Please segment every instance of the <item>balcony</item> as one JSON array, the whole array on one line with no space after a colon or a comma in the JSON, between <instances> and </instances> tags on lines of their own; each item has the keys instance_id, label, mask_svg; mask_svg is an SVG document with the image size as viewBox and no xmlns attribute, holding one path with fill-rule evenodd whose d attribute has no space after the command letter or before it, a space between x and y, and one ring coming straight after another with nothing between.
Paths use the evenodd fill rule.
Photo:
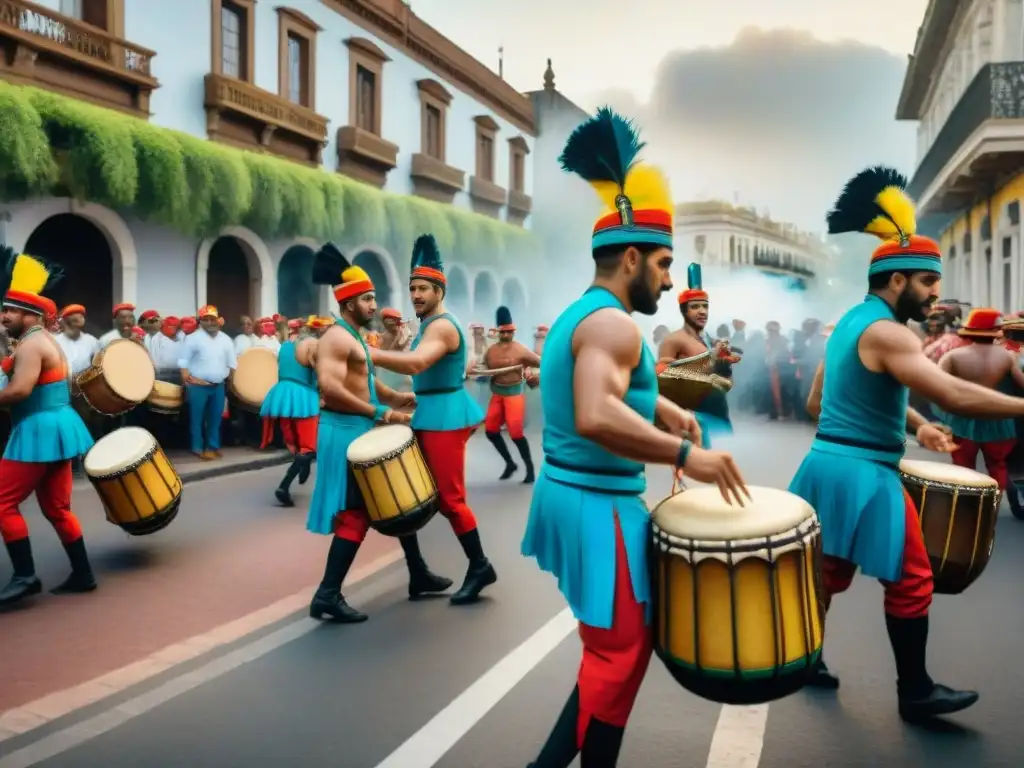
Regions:
<instances>
[{"instance_id":1,"label":"balcony","mask_svg":"<svg viewBox=\"0 0 1024 768\"><path fill-rule=\"evenodd\" d=\"M1024 62L1007 62L987 65L980 70L959 100L917 169L907 191L917 202L920 216L956 211L989 194L1007 178L1024 169Z\"/></svg>"},{"instance_id":2,"label":"balcony","mask_svg":"<svg viewBox=\"0 0 1024 768\"><path fill-rule=\"evenodd\" d=\"M753 265L764 272L782 275L796 276L804 278L815 278L815 272L807 267L793 265L792 260L777 252L771 252L761 255L755 255L753 259Z\"/></svg>"},{"instance_id":3,"label":"balcony","mask_svg":"<svg viewBox=\"0 0 1024 768\"><path fill-rule=\"evenodd\" d=\"M337 133L338 172L379 188L384 188L388 173L396 167L399 148L398 146L369 131L352 125L340 127Z\"/></svg>"},{"instance_id":4,"label":"balcony","mask_svg":"<svg viewBox=\"0 0 1024 768\"><path fill-rule=\"evenodd\" d=\"M449 204L453 202L455 194L463 190L465 185L465 172L453 167L434 157L423 153L414 153L412 157L411 175L415 194L435 201Z\"/></svg>"},{"instance_id":5,"label":"balcony","mask_svg":"<svg viewBox=\"0 0 1024 768\"><path fill-rule=\"evenodd\" d=\"M151 73L151 62L156 53L131 43L90 24L68 17L27 0L0 0L0 80L47 89L101 106L118 110L148 120L151 93L160 85Z\"/></svg>"},{"instance_id":6,"label":"balcony","mask_svg":"<svg viewBox=\"0 0 1024 768\"><path fill-rule=\"evenodd\" d=\"M206 109L208 133L211 139L245 149L267 152L298 162L317 167L322 163L322 153L327 141L328 119L307 108L238 79L210 73L206 75L204 105Z\"/></svg>"},{"instance_id":7,"label":"balcony","mask_svg":"<svg viewBox=\"0 0 1024 768\"><path fill-rule=\"evenodd\" d=\"M505 189L490 181L480 176L475 175L470 178L469 192L471 199L472 210L477 213L495 218L499 218L500 209L507 203L507 193Z\"/></svg>"},{"instance_id":8,"label":"balcony","mask_svg":"<svg viewBox=\"0 0 1024 768\"><path fill-rule=\"evenodd\" d=\"M532 210L532 197L520 191L510 190L508 194L508 204L507 219L508 223L522 226Z\"/></svg>"}]
</instances>

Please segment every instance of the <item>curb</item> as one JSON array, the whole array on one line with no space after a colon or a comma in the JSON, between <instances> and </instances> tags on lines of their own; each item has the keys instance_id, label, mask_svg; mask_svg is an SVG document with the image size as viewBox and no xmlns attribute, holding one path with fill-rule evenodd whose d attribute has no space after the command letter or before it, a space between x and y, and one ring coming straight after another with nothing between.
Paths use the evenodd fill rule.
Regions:
<instances>
[{"instance_id":1,"label":"curb","mask_svg":"<svg viewBox=\"0 0 1024 768\"><path fill-rule=\"evenodd\" d=\"M255 471L285 464L291 461L291 455L284 450L273 454L238 462L230 462L214 464L184 473L179 473L183 484L187 484L200 481L239 473Z\"/></svg>"}]
</instances>

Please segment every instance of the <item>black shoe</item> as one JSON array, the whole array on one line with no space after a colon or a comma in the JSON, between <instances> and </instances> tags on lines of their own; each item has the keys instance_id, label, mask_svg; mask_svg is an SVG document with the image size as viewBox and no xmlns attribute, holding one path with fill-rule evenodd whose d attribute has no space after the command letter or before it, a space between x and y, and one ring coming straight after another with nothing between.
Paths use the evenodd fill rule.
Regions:
<instances>
[{"instance_id":1,"label":"black shoe","mask_svg":"<svg viewBox=\"0 0 1024 768\"><path fill-rule=\"evenodd\" d=\"M500 432L485 432L487 438L505 462L506 466L504 471L499 478L501 480L507 480L517 471L518 467L513 461L507 446Z\"/></svg>"},{"instance_id":2,"label":"black shoe","mask_svg":"<svg viewBox=\"0 0 1024 768\"><path fill-rule=\"evenodd\" d=\"M415 534L399 538L404 552L409 572L408 596L410 600L415 600L424 595L442 593L453 585L453 580L434 574L428 567L420 551L417 536Z\"/></svg>"},{"instance_id":3,"label":"black shoe","mask_svg":"<svg viewBox=\"0 0 1024 768\"><path fill-rule=\"evenodd\" d=\"M813 667L811 675L808 679L806 685L813 688L834 690L839 688L840 684L839 678L829 671L823 660L819 660Z\"/></svg>"},{"instance_id":4,"label":"black shoe","mask_svg":"<svg viewBox=\"0 0 1024 768\"><path fill-rule=\"evenodd\" d=\"M368 619L367 615L351 607L340 592L332 592L321 587L315 594L310 606L310 616L315 619L320 620L326 615L331 620L337 623L359 623L364 622Z\"/></svg>"},{"instance_id":5,"label":"black shoe","mask_svg":"<svg viewBox=\"0 0 1024 768\"><path fill-rule=\"evenodd\" d=\"M34 561L32 554L30 539L26 537L6 544L14 572L12 578L0 592L0 608L13 605L28 597L42 593L42 583L35 574Z\"/></svg>"},{"instance_id":6,"label":"black shoe","mask_svg":"<svg viewBox=\"0 0 1024 768\"><path fill-rule=\"evenodd\" d=\"M478 529L474 529L458 537L469 562L469 566L463 583L459 590L451 597L451 603L457 605L469 604L477 600L481 591L486 587L497 582L496 572L483 552Z\"/></svg>"},{"instance_id":7,"label":"black shoe","mask_svg":"<svg viewBox=\"0 0 1024 768\"><path fill-rule=\"evenodd\" d=\"M570 695L554 727L535 762L529 764L528 768L568 768L580 751L577 741L577 731L579 715L579 689L577 685Z\"/></svg>"},{"instance_id":8,"label":"black shoe","mask_svg":"<svg viewBox=\"0 0 1024 768\"><path fill-rule=\"evenodd\" d=\"M518 470L518 466L514 463L507 464L505 469L499 477L499 480L503 481L511 478Z\"/></svg>"},{"instance_id":9,"label":"black shoe","mask_svg":"<svg viewBox=\"0 0 1024 768\"><path fill-rule=\"evenodd\" d=\"M610 725L591 716L581 750L581 768L615 768L618 758L624 734L624 728Z\"/></svg>"},{"instance_id":10,"label":"black shoe","mask_svg":"<svg viewBox=\"0 0 1024 768\"><path fill-rule=\"evenodd\" d=\"M514 440L526 468L526 475L522 484L532 484L535 480L534 468L529 444L525 436Z\"/></svg>"},{"instance_id":11,"label":"black shoe","mask_svg":"<svg viewBox=\"0 0 1024 768\"><path fill-rule=\"evenodd\" d=\"M87 593L95 590L97 585L84 544L84 538L80 537L78 539L64 546L73 570L69 577L59 586L51 590L51 594L78 594Z\"/></svg>"},{"instance_id":12,"label":"black shoe","mask_svg":"<svg viewBox=\"0 0 1024 768\"><path fill-rule=\"evenodd\" d=\"M274 494L281 506L290 508L295 506L295 503L288 490L284 488L280 487L275 489Z\"/></svg>"},{"instance_id":13,"label":"black shoe","mask_svg":"<svg viewBox=\"0 0 1024 768\"><path fill-rule=\"evenodd\" d=\"M368 616L350 607L341 593L341 587L358 551L360 544L335 536L332 540L328 555L323 579L315 594L310 606L310 616L315 619L320 619L325 615L339 623L359 623L367 620Z\"/></svg>"},{"instance_id":14,"label":"black shoe","mask_svg":"<svg viewBox=\"0 0 1024 768\"><path fill-rule=\"evenodd\" d=\"M899 713L901 718L909 722L924 720L961 711L975 704L979 699L979 693L972 691L959 691L940 684L933 684L930 691L925 695L912 696L899 693Z\"/></svg>"}]
</instances>

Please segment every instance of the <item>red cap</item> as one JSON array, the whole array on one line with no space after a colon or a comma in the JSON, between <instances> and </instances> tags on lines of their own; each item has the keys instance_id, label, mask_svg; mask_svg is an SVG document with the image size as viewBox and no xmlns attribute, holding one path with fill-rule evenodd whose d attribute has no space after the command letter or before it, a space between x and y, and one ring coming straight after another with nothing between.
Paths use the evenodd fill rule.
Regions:
<instances>
[{"instance_id":1,"label":"red cap","mask_svg":"<svg viewBox=\"0 0 1024 768\"><path fill-rule=\"evenodd\" d=\"M63 319L76 314L86 315L86 310L84 306L79 304L69 304L61 311L60 316Z\"/></svg>"},{"instance_id":2,"label":"red cap","mask_svg":"<svg viewBox=\"0 0 1024 768\"><path fill-rule=\"evenodd\" d=\"M124 311L129 311L134 313L136 307L133 303L118 303L113 307L112 316L116 317L119 312Z\"/></svg>"},{"instance_id":3,"label":"red cap","mask_svg":"<svg viewBox=\"0 0 1024 768\"><path fill-rule=\"evenodd\" d=\"M140 321L145 321L149 320L158 319L160 316L158 311L150 309L143 312L139 317Z\"/></svg>"}]
</instances>

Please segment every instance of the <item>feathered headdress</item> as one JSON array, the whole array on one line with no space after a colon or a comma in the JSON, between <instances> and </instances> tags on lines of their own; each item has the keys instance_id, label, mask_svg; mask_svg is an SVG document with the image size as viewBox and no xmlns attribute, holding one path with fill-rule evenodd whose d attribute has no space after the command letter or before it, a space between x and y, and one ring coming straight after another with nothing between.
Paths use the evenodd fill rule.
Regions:
<instances>
[{"instance_id":1,"label":"feathered headdress","mask_svg":"<svg viewBox=\"0 0 1024 768\"><path fill-rule=\"evenodd\" d=\"M312 283L319 285L332 285L335 300L340 303L376 289L366 272L361 268L351 264L333 243L327 242L315 255L312 272Z\"/></svg>"},{"instance_id":2,"label":"feathered headdress","mask_svg":"<svg viewBox=\"0 0 1024 768\"><path fill-rule=\"evenodd\" d=\"M678 296L678 303L681 307L691 301L703 301L707 302L709 299L708 294L703 290L702 283L702 270L700 264L695 263L691 263L688 268L687 274L688 282L688 288L682 291Z\"/></svg>"},{"instance_id":3,"label":"feathered headdress","mask_svg":"<svg viewBox=\"0 0 1024 768\"><path fill-rule=\"evenodd\" d=\"M3 301L3 306L18 309L47 317L56 317L57 307L52 300L42 295L62 277L62 272L57 268L49 266L37 258L22 254L16 254L11 248L0 246L3 254L7 259L8 286Z\"/></svg>"},{"instance_id":4,"label":"feathered headdress","mask_svg":"<svg viewBox=\"0 0 1024 768\"><path fill-rule=\"evenodd\" d=\"M673 247L673 207L667 178L655 167L637 163L638 155L645 144L640 142L637 130L631 122L606 107L599 110L596 115L577 127L567 141L559 160L563 170L577 174L591 185L604 203L605 211L593 226L592 249L610 245L648 244Z\"/></svg>"},{"instance_id":5,"label":"feathered headdress","mask_svg":"<svg viewBox=\"0 0 1024 768\"><path fill-rule=\"evenodd\" d=\"M885 242L874 251L869 269L869 275L897 271L929 271L941 273L941 249L934 240L916 234L916 213L914 204L905 193L907 179L895 169L879 166L863 170L848 182L827 217L829 234L860 232L876 235Z\"/></svg>"},{"instance_id":6,"label":"feathered headdress","mask_svg":"<svg viewBox=\"0 0 1024 768\"><path fill-rule=\"evenodd\" d=\"M510 309L505 306L499 306L496 311L496 317L495 324L499 332L502 331L515 331L516 327L514 323Z\"/></svg>"},{"instance_id":7,"label":"feathered headdress","mask_svg":"<svg viewBox=\"0 0 1024 768\"><path fill-rule=\"evenodd\" d=\"M428 233L418 237L414 244L411 262L410 280L419 279L425 280L446 289L446 278L444 272L444 264L434 237Z\"/></svg>"}]
</instances>

